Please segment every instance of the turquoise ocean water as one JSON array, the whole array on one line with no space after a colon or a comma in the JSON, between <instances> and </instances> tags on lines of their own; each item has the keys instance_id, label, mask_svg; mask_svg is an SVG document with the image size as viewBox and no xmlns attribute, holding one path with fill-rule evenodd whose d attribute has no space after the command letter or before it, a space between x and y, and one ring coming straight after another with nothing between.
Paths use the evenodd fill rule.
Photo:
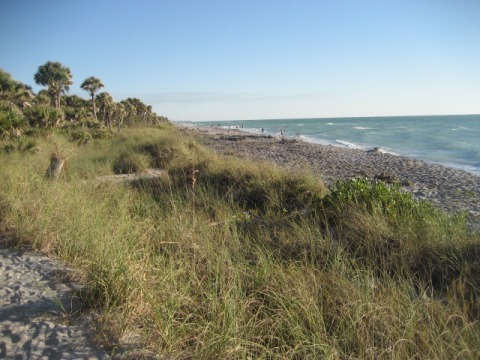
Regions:
<instances>
[{"instance_id":1,"label":"turquoise ocean water","mask_svg":"<svg viewBox=\"0 0 480 360\"><path fill-rule=\"evenodd\" d=\"M480 115L457 115L455 116L427 116L381 117L335 118L301 119L245 120L239 121L214 121L192 122L191 124L202 126L219 125L226 128L239 128L245 131L260 133L263 127L265 134L280 135L282 128L286 137L298 137L303 140L315 143L362 149L366 150L375 147L380 147L382 151L394 154L411 157L433 163L438 163L448 166L462 169L480 176Z\"/></svg>"}]
</instances>

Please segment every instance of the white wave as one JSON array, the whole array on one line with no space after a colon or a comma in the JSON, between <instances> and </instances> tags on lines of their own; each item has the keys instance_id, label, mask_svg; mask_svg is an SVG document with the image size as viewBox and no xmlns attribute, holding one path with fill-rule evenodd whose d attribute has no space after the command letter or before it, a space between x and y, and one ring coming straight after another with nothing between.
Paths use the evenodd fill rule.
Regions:
<instances>
[{"instance_id":1,"label":"white wave","mask_svg":"<svg viewBox=\"0 0 480 360\"><path fill-rule=\"evenodd\" d=\"M329 123L326 123L326 125L335 125L335 124L331 122L327 122Z\"/></svg>"},{"instance_id":2,"label":"white wave","mask_svg":"<svg viewBox=\"0 0 480 360\"><path fill-rule=\"evenodd\" d=\"M333 143L327 140L321 139L316 138L303 135L301 135L297 138L302 141L316 144L327 145L333 145Z\"/></svg>"},{"instance_id":3,"label":"white wave","mask_svg":"<svg viewBox=\"0 0 480 360\"><path fill-rule=\"evenodd\" d=\"M359 126L355 126L352 128L359 130L374 130L374 128L364 127Z\"/></svg>"},{"instance_id":4,"label":"white wave","mask_svg":"<svg viewBox=\"0 0 480 360\"><path fill-rule=\"evenodd\" d=\"M249 133L261 133L261 129L255 128L240 128L239 130Z\"/></svg>"},{"instance_id":5,"label":"white wave","mask_svg":"<svg viewBox=\"0 0 480 360\"><path fill-rule=\"evenodd\" d=\"M339 140L338 139L334 141L338 144L339 144L344 147L354 149L366 150L366 147L358 144L352 143L347 141Z\"/></svg>"},{"instance_id":6,"label":"white wave","mask_svg":"<svg viewBox=\"0 0 480 360\"><path fill-rule=\"evenodd\" d=\"M379 146L378 151L381 153L393 155L397 156L401 156L401 155L389 149L381 147L380 148Z\"/></svg>"}]
</instances>

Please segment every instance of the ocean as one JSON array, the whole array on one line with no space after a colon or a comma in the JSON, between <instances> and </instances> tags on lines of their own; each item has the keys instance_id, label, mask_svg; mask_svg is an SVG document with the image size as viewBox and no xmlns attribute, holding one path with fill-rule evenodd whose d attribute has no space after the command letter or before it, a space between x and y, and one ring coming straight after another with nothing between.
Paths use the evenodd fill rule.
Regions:
<instances>
[{"instance_id":1,"label":"ocean","mask_svg":"<svg viewBox=\"0 0 480 360\"><path fill-rule=\"evenodd\" d=\"M285 137L297 138L310 142L366 150L378 147L381 151L397 155L406 156L432 163L437 163L467 171L480 176L480 115L456 115L454 116L415 116L379 117L322 118L221 121L205 121L188 123L200 126L218 125L225 128L238 128L245 131L259 133L264 129L264 134L279 135L283 129Z\"/></svg>"}]
</instances>

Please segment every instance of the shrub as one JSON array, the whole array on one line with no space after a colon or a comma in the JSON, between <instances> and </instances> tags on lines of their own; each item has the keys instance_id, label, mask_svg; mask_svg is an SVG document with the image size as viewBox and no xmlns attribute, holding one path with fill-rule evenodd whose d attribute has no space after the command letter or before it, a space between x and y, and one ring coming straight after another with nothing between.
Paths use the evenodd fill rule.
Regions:
<instances>
[{"instance_id":1,"label":"shrub","mask_svg":"<svg viewBox=\"0 0 480 360\"><path fill-rule=\"evenodd\" d=\"M87 128L79 127L79 128L71 130L70 133L70 140L74 142L76 142L80 145L89 143L92 139L92 136L90 132Z\"/></svg>"},{"instance_id":2,"label":"shrub","mask_svg":"<svg viewBox=\"0 0 480 360\"><path fill-rule=\"evenodd\" d=\"M57 126L65 117L64 113L61 109L57 109L49 105L41 104L35 104L28 108L27 108L25 112L26 118L29 123L31 127L48 128Z\"/></svg>"},{"instance_id":3,"label":"shrub","mask_svg":"<svg viewBox=\"0 0 480 360\"><path fill-rule=\"evenodd\" d=\"M93 139L103 139L108 138L112 136L112 132L106 127L104 125L100 125L100 126L90 129L90 133Z\"/></svg>"},{"instance_id":4,"label":"shrub","mask_svg":"<svg viewBox=\"0 0 480 360\"><path fill-rule=\"evenodd\" d=\"M24 115L16 105L9 101L0 101L0 137L11 135L13 135L16 131L20 131L24 127L25 123Z\"/></svg>"},{"instance_id":5,"label":"shrub","mask_svg":"<svg viewBox=\"0 0 480 360\"><path fill-rule=\"evenodd\" d=\"M381 181L374 181L364 178L360 178L337 183L329 197L326 198L325 205L340 207L350 204L363 204L366 210L371 213L376 209L381 210L387 217L393 221L401 214L405 212L414 212L419 211L422 206L427 206L432 209L427 203L415 201L409 193L402 192L399 184L389 185Z\"/></svg>"}]
</instances>

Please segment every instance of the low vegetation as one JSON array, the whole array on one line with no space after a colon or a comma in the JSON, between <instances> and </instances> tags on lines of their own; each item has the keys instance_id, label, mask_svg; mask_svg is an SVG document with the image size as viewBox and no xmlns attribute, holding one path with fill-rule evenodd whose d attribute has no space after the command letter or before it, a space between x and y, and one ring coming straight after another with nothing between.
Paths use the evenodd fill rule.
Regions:
<instances>
[{"instance_id":1,"label":"low vegetation","mask_svg":"<svg viewBox=\"0 0 480 360\"><path fill-rule=\"evenodd\" d=\"M435 209L427 203L415 201L399 187L363 179L348 181L328 190L314 174L287 173L270 164L245 162L233 157L220 157L179 132L168 122L152 128L125 129L102 139L57 130L4 140L0 157L0 225L3 230L15 234L18 241L49 252L71 263L88 286L82 295L90 307L101 314L98 320L99 340L114 350L119 339L145 352L151 351L167 358L236 359L260 358L271 359L377 359L382 358L477 359L480 354L480 235L469 233L464 215L448 215ZM98 176L144 170L148 167L162 168L164 172L156 179L137 179L127 185L96 180ZM57 181L46 181L44 177L52 152L66 157L65 168Z\"/></svg>"}]
</instances>

